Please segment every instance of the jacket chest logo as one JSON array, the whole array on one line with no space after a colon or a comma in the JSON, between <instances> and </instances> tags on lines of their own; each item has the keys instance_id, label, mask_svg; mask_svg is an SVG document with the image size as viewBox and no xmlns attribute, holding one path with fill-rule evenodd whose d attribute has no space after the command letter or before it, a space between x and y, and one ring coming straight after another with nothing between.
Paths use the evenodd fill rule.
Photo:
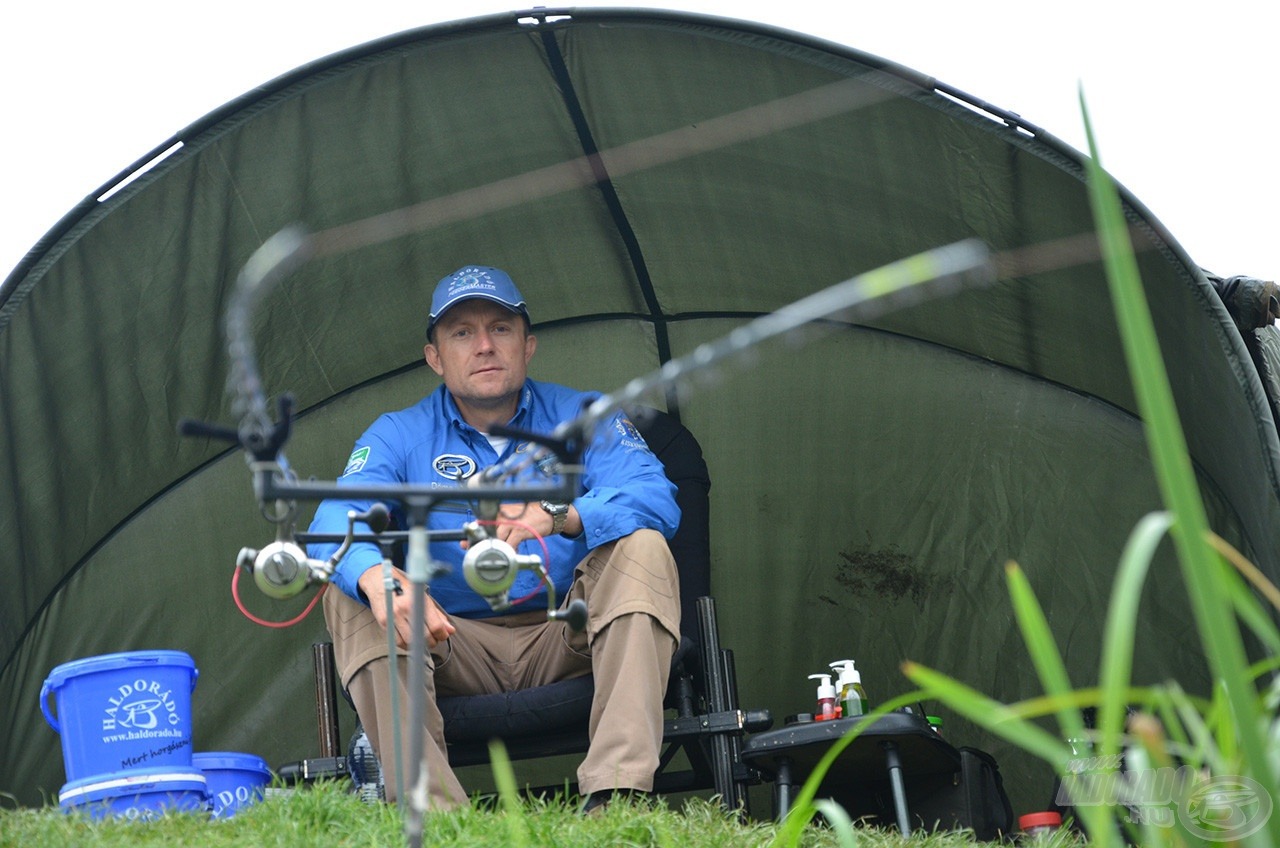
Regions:
<instances>
[{"instance_id":1,"label":"jacket chest logo","mask_svg":"<svg viewBox=\"0 0 1280 848\"><path fill-rule=\"evenodd\" d=\"M436 473L447 479L457 481L466 479L476 472L477 466L476 461L470 457L456 454L442 454L433 459L433 467Z\"/></svg>"}]
</instances>

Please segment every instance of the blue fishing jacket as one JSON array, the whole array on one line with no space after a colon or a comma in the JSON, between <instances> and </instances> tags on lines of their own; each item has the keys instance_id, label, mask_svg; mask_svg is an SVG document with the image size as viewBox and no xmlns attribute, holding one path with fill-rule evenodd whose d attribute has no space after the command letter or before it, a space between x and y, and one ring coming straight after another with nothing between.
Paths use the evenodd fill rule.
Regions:
<instances>
[{"instance_id":1,"label":"blue fishing jacket","mask_svg":"<svg viewBox=\"0 0 1280 848\"><path fill-rule=\"evenodd\" d=\"M585 528L577 538L546 537L546 566L556 590L557 601L565 598L575 567L591 549L648 527L671 538L681 517L675 501L675 487L666 477L662 465L629 420L621 414L597 428L585 452L579 494L573 501ZM484 469L537 447L528 441L511 439L500 457L485 436L464 421L450 393L442 386L410 408L381 415L357 441L338 485L410 483L454 488ZM573 417L600 395L527 379L511 427L531 433L546 434ZM430 545L431 558L448 569L445 575L432 577L429 591L438 604L451 615L474 618L495 615L488 602L469 587L462 574L463 551L457 541L435 541ZM338 565L332 582L348 596L367 603L356 584L361 573L383 561L379 549L371 543L356 543ZM316 533L345 533L348 510L366 511L370 501L329 499L319 505L309 530ZM546 608L546 590L533 573L522 569L510 591L511 600L527 599L510 612ZM476 516L453 503L428 515L429 529L456 530ZM526 485L559 479L544 464L528 467L518 482ZM309 557L326 561L337 549L337 544L312 544L308 548ZM537 540L525 540L518 552L545 556ZM402 504L388 503L398 527L406 527Z\"/></svg>"}]
</instances>

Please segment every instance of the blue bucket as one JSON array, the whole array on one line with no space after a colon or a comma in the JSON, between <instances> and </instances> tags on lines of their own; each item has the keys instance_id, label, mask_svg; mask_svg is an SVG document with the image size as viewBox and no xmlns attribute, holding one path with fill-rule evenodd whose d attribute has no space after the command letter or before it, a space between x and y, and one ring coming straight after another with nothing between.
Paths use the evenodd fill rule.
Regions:
<instances>
[{"instance_id":1,"label":"blue bucket","mask_svg":"<svg viewBox=\"0 0 1280 848\"><path fill-rule=\"evenodd\" d=\"M209 803L206 778L200 770L192 768L180 769L161 767L124 770L70 782L64 785L59 794L59 803L64 812L84 814L94 819L112 818L150 820L175 811L208 815Z\"/></svg>"},{"instance_id":2,"label":"blue bucket","mask_svg":"<svg viewBox=\"0 0 1280 848\"><path fill-rule=\"evenodd\" d=\"M272 778L272 771L263 759L251 754L227 752L198 752L192 755L193 764L202 771L207 781L214 818L227 818L262 799L266 788Z\"/></svg>"},{"instance_id":3,"label":"blue bucket","mask_svg":"<svg viewBox=\"0 0 1280 848\"><path fill-rule=\"evenodd\" d=\"M44 682L41 693L41 708L49 724L60 734L66 778L70 783L123 770L168 767L190 770L192 749L191 695L199 675L191 656L179 651L150 651L110 654L73 661L56 667ZM55 698L57 718L50 709L50 697Z\"/></svg>"}]
</instances>

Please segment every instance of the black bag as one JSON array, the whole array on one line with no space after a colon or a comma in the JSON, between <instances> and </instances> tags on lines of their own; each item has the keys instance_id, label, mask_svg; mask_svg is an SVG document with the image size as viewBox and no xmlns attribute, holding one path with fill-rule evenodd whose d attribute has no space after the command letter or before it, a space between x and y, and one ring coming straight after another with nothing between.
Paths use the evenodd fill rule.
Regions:
<instances>
[{"instance_id":1,"label":"black bag","mask_svg":"<svg viewBox=\"0 0 1280 848\"><path fill-rule=\"evenodd\" d=\"M995 759L988 753L973 748L961 748L962 766L966 776L964 782L970 788L969 807L973 829L984 839L995 839L1002 835L1011 834L1016 824L1011 803L1006 791Z\"/></svg>"}]
</instances>

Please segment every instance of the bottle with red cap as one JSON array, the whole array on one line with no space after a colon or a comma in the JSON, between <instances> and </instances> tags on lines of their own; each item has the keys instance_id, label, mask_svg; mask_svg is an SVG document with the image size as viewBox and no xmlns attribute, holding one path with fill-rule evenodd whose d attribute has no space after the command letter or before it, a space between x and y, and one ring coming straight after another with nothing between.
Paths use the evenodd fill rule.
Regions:
<instances>
[{"instance_id":1,"label":"bottle with red cap","mask_svg":"<svg viewBox=\"0 0 1280 848\"><path fill-rule=\"evenodd\" d=\"M1062 825L1062 818L1060 813L1051 811L1041 811L1025 814L1019 817L1018 822L1021 833L1020 842L1029 843L1048 836L1059 830Z\"/></svg>"},{"instance_id":2,"label":"bottle with red cap","mask_svg":"<svg viewBox=\"0 0 1280 848\"><path fill-rule=\"evenodd\" d=\"M817 707L813 718L818 721L831 720L839 717L836 700L836 687L831 683L831 674L811 674L808 678L819 680L817 691Z\"/></svg>"}]
</instances>

